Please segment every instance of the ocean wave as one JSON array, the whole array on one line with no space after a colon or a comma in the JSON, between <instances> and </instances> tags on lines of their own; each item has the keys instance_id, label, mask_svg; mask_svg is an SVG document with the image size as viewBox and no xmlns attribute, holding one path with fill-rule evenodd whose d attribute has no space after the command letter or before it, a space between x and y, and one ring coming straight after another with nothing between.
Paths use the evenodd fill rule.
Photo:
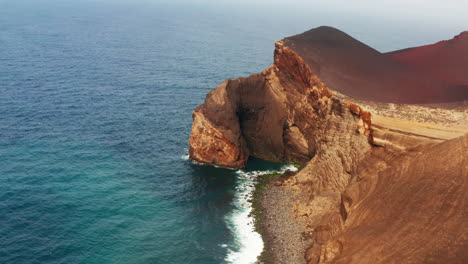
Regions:
<instances>
[{"instance_id":1,"label":"ocean wave","mask_svg":"<svg viewBox=\"0 0 468 264\"><path fill-rule=\"evenodd\" d=\"M184 148L184 156L183 154L180 158L185 161L189 160L190 158L190 156L187 148Z\"/></svg>"},{"instance_id":2,"label":"ocean wave","mask_svg":"<svg viewBox=\"0 0 468 264\"><path fill-rule=\"evenodd\" d=\"M234 169L226 167L219 166L211 164L208 164L200 163L194 160L190 160L190 154L189 156L188 151L186 148L186 154L180 156L181 159L185 161L190 161L192 164L202 166L208 166L218 168L226 169L230 170L234 170Z\"/></svg>"},{"instance_id":3,"label":"ocean wave","mask_svg":"<svg viewBox=\"0 0 468 264\"><path fill-rule=\"evenodd\" d=\"M256 178L261 175L272 173L283 173L287 171L297 171L297 168L292 165L285 165L278 170L254 171L246 172L242 170L238 170L237 172L239 179L239 183L236 189L237 191L233 200L234 210L225 218L228 226L234 236L234 244L229 246L228 247L228 253L225 259L228 263L235 264L252 264L256 262L258 257L263 250L264 246L263 240L260 234L255 231L254 220L251 215L252 205L250 201L252 197L255 185Z\"/></svg>"}]
</instances>

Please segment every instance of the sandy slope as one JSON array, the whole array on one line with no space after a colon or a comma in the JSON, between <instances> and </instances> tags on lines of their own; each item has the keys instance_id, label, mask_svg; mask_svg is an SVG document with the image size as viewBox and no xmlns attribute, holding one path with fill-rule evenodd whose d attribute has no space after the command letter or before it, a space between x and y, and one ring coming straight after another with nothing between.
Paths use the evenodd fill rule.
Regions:
<instances>
[{"instance_id":1,"label":"sandy slope","mask_svg":"<svg viewBox=\"0 0 468 264\"><path fill-rule=\"evenodd\" d=\"M468 99L468 84L466 80L468 73L468 38L466 33L457 38L430 46L419 47L393 53L381 53L341 31L330 27L319 27L298 35L292 36L284 39L285 45L298 53L310 67L314 73L332 89L355 98L382 102L405 103L426 103L459 101Z\"/></svg>"}]
</instances>

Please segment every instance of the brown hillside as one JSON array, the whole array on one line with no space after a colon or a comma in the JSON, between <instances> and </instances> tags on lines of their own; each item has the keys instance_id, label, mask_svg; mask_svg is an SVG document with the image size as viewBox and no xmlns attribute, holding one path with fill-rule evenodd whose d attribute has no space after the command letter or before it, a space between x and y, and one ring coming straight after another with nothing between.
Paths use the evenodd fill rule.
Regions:
<instances>
[{"instance_id":1,"label":"brown hillside","mask_svg":"<svg viewBox=\"0 0 468 264\"><path fill-rule=\"evenodd\" d=\"M455 45L447 44L429 59L432 66L424 70L419 70L418 63L425 64L420 55L419 60L412 59L412 64L407 62L406 57L411 58L415 57L419 48L415 48L401 53L397 59L390 55L381 53L343 32L331 27L319 27L300 34L284 39L285 46L297 52L311 68L314 73L332 89L354 98L384 102L405 103L434 103L460 101L468 99L468 89L465 89L462 77L455 77L448 75L445 79L431 73L431 69L439 69L438 59L446 55L447 58L442 65L451 65L450 69L459 67L455 76L468 76L468 74L462 75L468 64L465 60L455 60L450 58L460 56L466 56L468 45L464 45L459 41L455 41ZM447 77L452 80L450 83L446 81ZM443 75L445 71L440 71L440 75Z\"/></svg>"}]
</instances>

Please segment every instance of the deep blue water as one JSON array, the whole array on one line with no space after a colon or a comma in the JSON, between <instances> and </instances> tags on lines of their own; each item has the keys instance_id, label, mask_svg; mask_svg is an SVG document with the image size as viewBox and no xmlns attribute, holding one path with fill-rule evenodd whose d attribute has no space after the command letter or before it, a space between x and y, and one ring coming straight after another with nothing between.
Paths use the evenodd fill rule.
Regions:
<instances>
[{"instance_id":1,"label":"deep blue water","mask_svg":"<svg viewBox=\"0 0 468 264\"><path fill-rule=\"evenodd\" d=\"M199 264L226 263L228 254L241 250L242 245L231 221L236 208L235 198L243 179L234 171L193 164L186 158L191 122L191 111L202 102L207 92L225 79L259 72L272 63L273 41L325 24L339 27L384 50L429 43L452 35L458 32L418 31L418 38L409 38L414 32L403 32L395 25L387 29L401 34L388 34L386 39L371 27L362 27L367 21L323 12L321 16L281 14L280 10L264 12L216 5L205 6L152 3L148 1L0 1L0 263L194 263ZM276 169L281 166L253 160L246 171Z\"/></svg>"}]
</instances>

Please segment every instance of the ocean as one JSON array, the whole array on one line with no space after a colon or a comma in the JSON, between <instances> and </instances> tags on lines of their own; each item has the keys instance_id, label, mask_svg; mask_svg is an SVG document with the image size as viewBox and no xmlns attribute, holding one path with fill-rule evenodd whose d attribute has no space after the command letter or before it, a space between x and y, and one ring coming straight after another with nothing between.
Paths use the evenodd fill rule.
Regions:
<instances>
[{"instance_id":1,"label":"ocean","mask_svg":"<svg viewBox=\"0 0 468 264\"><path fill-rule=\"evenodd\" d=\"M335 26L383 51L430 43L457 34L441 30L423 30L417 25L405 32L397 25L388 26L389 34L383 34L375 24L365 27L367 20L333 14L330 10L313 15L304 11L298 15L279 9L216 4L210 5L153 1L88 1L28 0L8 1L0 0L0 263L97 263L218 264L222 263L251 264L262 249L261 237L253 231L246 196L250 193L256 175L273 170L293 169L286 164L278 164L252 159L245 170L231 170L196 164L188 159L187 152L192 110L203 102L205 95L225 79L260 72L272 63L274 41L322 25Z\"/></svg>"}]
</instances>

